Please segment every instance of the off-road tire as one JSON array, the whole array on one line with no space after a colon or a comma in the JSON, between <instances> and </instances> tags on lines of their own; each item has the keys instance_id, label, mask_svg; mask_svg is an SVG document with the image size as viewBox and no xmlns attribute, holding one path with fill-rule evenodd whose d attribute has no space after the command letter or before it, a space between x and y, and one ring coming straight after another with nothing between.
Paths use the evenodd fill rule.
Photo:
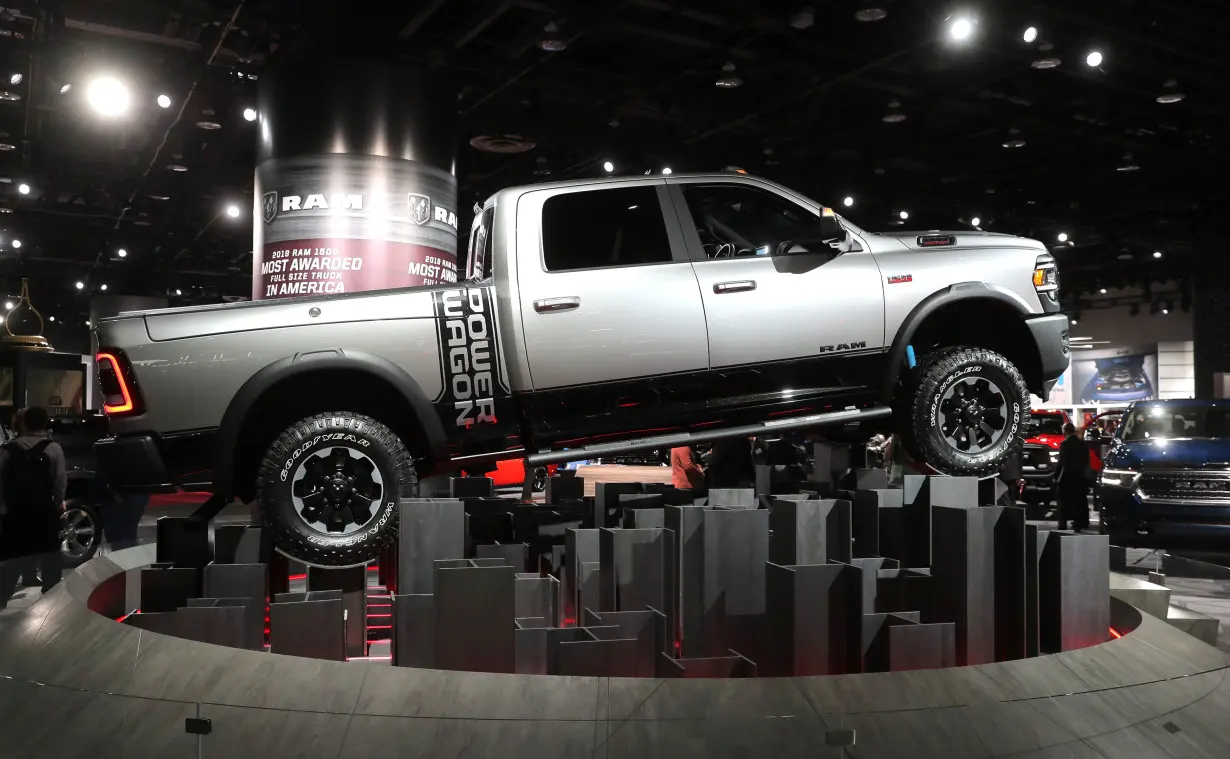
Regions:
<instances>
[{"instance_id":1,"label":"off-road tire","mask_svg":"<svg viewBox=\"0 0 1230 759\"><path fill-rule=\"evenodd\" d=\"M990 477L998 474L1009 456L1019 454L1023 444L1021 433L1027 422L1030 409L1030 395L1020 371L1004 356L984 348L957 347L938 350L923 357L907 379L898 412L899 433L909 454L938 472L956 476ZM1003 433L984 449L973 453L961 451L951 445L941 430L941 402L954 385L971 379L986 379L997 389L1005 401Z\"/></svg>"},{"instance_id":2,"label":"off-road tire","mask_svg":"<svg viewBox=\"0 0 1230 759\"><path fill-rule=\"evenodd\" d=\"M313 566L326 567L347 567L365 564L396 543L398 531L398 498L417 496L417 476L412 457L404 443L388 427L372 418L352 412L337 411L318 414L296 422L278 436L264 455L258 470L256 493L264 524L272 532L275 547L280 553ZM371 515L356 532L344 535L332 534L307 523L294 502L293 483L297 470L312 454L342 448L370 459L382 482L380 501L371 508Z\"/></svg>"}]
</instances>

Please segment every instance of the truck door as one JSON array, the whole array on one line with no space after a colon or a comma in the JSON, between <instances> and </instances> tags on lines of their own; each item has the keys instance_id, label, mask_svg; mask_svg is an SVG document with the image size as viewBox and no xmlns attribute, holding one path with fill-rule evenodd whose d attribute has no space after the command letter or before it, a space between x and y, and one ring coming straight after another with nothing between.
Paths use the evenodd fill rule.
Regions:
<instances>
[{"instance_id":1,"label":"truck door","mask_svg":"<svg viewBox=\"0 0 1230 759\"><path fill-rule=\"evenodd\" d=\"M884 349L883 285L877 263L852 236L844 245L833 244L834 234L843 232L834 217L775 186L749 178L718 181L682 177L670 185L689 246L704 305L713 381L722 381L737 405L746 406L754 396L771 405L775 394L796 402L856 393L877 382Z\"/></svg>"},{"instance_id":2,"label":"truck door","mask_svg":"<svg viewBox=\"0 0 1230 759\"><path fill-rule=\"evenodd\" d=\"M534 391L533 412L540 446L555 441L576 441L609 431L637 433L638 417L659 427L682 422L677 413L687 405L683 395L695 388L708 367L706 325L700 293L666 186L661 180L634 180L627 183L530 191L518 200L517 270L525 354Z\"/></svg>"}]
</instances>

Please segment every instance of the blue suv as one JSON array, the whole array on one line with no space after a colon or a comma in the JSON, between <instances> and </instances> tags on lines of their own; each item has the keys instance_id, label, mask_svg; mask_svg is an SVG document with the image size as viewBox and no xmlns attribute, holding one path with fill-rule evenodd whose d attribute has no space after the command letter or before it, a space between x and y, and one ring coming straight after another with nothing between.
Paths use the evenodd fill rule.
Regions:
<instances>
[{"instance_id":1,"label":"blue suv","mask_svg":"<svg viewBox=\"0 0 1230 759\"><path fill-rule=\"evenodd\" d=\"M1100 480L1103 532L1109 533L1113 544L1164 548L1182 541L1220 540L1230 544L1230 400L1174 400L1139 402L1130 406L1106 456Z\"/></svg>"}]
</instances>

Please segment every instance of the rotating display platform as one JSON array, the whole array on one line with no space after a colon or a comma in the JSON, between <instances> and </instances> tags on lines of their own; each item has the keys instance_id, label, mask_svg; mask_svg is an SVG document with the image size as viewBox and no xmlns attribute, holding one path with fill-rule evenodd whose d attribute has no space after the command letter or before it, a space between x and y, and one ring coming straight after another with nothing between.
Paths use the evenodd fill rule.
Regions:
<instances>
[{"instance_id":1,"label":"rotating display platform","mask_svg":"<svg viewBox=\"0 0 1230 759\"><path fill-rule=\"evenodd\" d=\"M1218 757L1230 755L1230 733L1224 726L1230 699L1225 654L1120 601L1109 599L1109 640L1049 655L944 668L840 675L709 679L498 674L311 659L217 646L151 632L106 616L141 595L142 570L157 560L155 546L142 546L93 559L0 632L0 740L5 756L220 757L365 757L377 754L492 757L993 757ZM778 518L769 562L791 550L810 561L840 561L840 546L783 540L791 529ZM646 591L614 575L599 582L598 605ZM487 556L450 564L434 572L503 568L503 558ZM345 587L320 592L320 603L344 605ZM187 734L187 720L208 720L208 736ZM213 582L236 588L241 572L229 570ZM414 581L403 549L400 582ZM621 612L589 610L604 625ZM762 668L782 665L771 656L754 663ZM880 529L880 550L896 538ZM168 574L161 587L175 593L176 581ZM449 580L425 590L446 594ZM953 559L937 557L934 569ZM886 501L877 510L900 508Z\"/></svg>"}]
</instances>

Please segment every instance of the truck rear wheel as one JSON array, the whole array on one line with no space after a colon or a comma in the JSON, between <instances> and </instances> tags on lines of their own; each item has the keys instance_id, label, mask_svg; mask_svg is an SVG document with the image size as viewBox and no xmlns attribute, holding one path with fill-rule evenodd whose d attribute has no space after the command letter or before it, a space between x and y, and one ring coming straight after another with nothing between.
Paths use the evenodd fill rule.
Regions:
<instances>
[{"instance_id":1,"label":"truck rear wheel","mask_svg":"<svg viewBox=\"0 0 1230 759\"><path fill-rule=\"evenodd\" d=\"M941 350L924 357L913 373L902 421L904 441L910 453L936 470L950 475L983 477L998 474L1009 456L1018 454L1023 442L1020 433L1027 421L1030 408L1029 392L1020 372L1006 357L982 348L961 347Z\"/></svg>"},{"instance_id":2,"label":"truck rear wheel","mask_svg":"<svg viewBox=\"0 0 1230 759\"><path fill-rule=\"evenodd\" d=\"M257 496L265 525L273 531L274 544L279 552L313 566L345 567L365 564L396 542L398 524L397 499L417 495L417 476L410 453L403 442L388 427L367 416L350 412L329 412L308 417L290 426L273 442L260 463L257 480Z\"/></svg>"}]
</instances>

